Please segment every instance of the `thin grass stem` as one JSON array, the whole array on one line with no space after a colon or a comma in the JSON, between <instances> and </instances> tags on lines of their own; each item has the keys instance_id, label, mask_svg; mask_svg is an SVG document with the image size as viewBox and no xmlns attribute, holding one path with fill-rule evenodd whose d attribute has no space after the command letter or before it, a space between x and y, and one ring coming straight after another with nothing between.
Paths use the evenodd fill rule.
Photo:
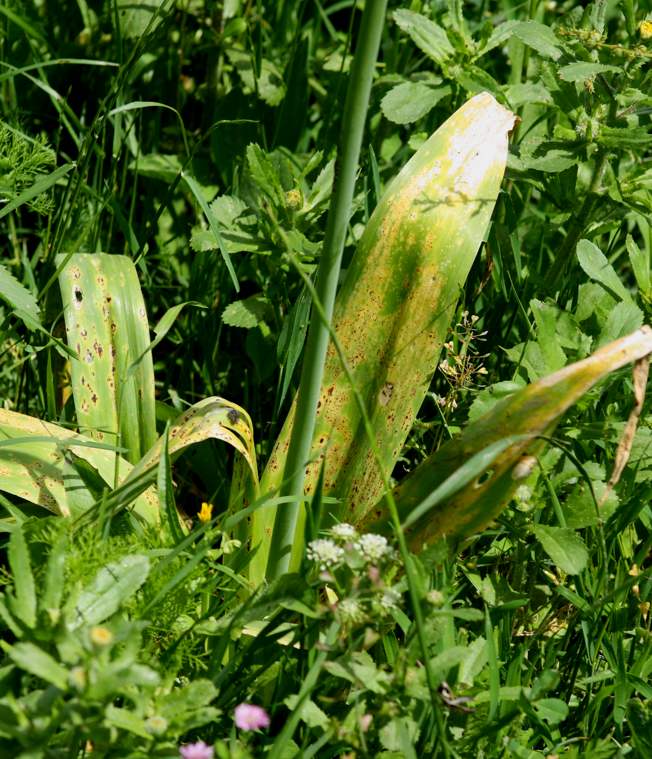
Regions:
<instances>
[{"instance_id":1,"label":"thin grass stem","mask_svg":"<svg viewBox=\"0 0 652 759\"><path fill-rule=\"evenodd\" d=\"M303 494L306 462L309 456L315 424L316 414L329 338L329 331L341 265L341 261L349 218L372 81L385 18L386 0L365 4L358 43L353 63L343 117L341 148L339 152L323 250L317 275L315 290L324 312L323 318L312 318L309 328L297 401L297 408L284 473L288 483L280 495L295 495L296 502L277 512L272 538L267 573L270 579L277 578L288 571L299 512L299 501Z\"/></svg>"}]
</instances>

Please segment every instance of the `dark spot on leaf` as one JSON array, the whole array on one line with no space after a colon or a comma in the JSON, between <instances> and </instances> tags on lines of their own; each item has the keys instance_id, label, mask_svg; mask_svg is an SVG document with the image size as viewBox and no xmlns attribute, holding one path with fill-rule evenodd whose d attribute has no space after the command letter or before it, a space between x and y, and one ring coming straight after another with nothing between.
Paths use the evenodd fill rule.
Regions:
<instances>
[{"instance_id":1,"label":"dark spot on leaf","mask_svg":"<svg viewBox=\"0 0 652 759\"><path fill-rule=\"evenodd\" d=\"M474 485L476 488L481 486L490 480L493 475L493 470L487 470L480 475L475 482Z\"/></svg>"},{"instance_id":2,"label":"dark spot on leaf","mask_svg":"<svg viewBox=\"0 0 652 759\"><path fill-rule=\"evenodd\" d=\"M78 287L74 288L74 295L77 302L81 303L83 300L83 296L82 292Z\"/></svg>"},{"instance_id":3,"label":"dark spot on leaf","mask_svg":"<svg viewBox=\"0 0 652 759\"><path fill-rule=\"evenodd\" d=\"M230 423L232 424L236 424L240 419L240 414L236 409L230 408L227 414Z\"/></svg>"}]
</instances>

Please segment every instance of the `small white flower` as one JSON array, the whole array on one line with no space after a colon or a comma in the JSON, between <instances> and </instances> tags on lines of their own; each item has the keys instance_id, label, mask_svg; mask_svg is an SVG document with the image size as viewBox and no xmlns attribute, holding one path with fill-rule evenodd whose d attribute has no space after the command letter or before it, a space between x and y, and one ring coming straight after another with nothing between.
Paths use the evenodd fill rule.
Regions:
<instances>
[{"instance_id":1,"label":"small white flower","mask_svg":"<svg viewBox=\"0 0 652 759\"><path fill-rule=\"evenodd\" d=\"M355 545L367 562L377 562L391 555L392 551L385 537L377 534L370 533L361 536Z\"/></svg>"},{"instance_id":2,"label":"small white flower","mask_svg":"<svg viewBox=\"0 0 652 759\"><path fill-rule=\"evenodd\" d=\"M353 540L358 537L357 529L348 523L340 523L333 526L330 530L331 535L336 539L344 541L348 541Z\"/></svg>"},{"instance_id":3,"label":"small white flower","mask_svg":"<svg viewBox=\"0 0 652 759\"><path fill-rule=\"evenodd\" d=\"M164 734L168 727L168 722L164 717L157 715L153 715L146 720L145 725L147 732L153 735L160 735Z\"/></svg>"},{"instance_id":4,"label":"small white flower","mask_svg":"<svg viewBox=\"0 0 652 759\"><path fill-rule=\"evenodd\" d=\"M398 591L392 588L387 588L383 593L380 599L379 603L383 610L390 611L390 610L398 607L401 595Z\"/></svg>"},{"instance_id":5,"label":"small white flower","mask_svg":"<svg viewBox=\"0 0 652 759\"><path fill-rule=\"evenodd\" d=\"M344 550L330 539L317 539L309 543L307 547L307 555L308 559L317 563L322 571L323 571L338 564L342 559L344 555Z\"/></svg>"},{"instance_id":6,"label":"small white flower","mask_svg":"<svg viewBox=\"0 0 652 759\"><path fill-rule=\"evenodd\" d=\"M351 599L344 599L339 602L336 608L336 613L341 620L346 623L358 623L363 621L365 616L363 611L358 602Z\"/></svg>"}]
</instances>

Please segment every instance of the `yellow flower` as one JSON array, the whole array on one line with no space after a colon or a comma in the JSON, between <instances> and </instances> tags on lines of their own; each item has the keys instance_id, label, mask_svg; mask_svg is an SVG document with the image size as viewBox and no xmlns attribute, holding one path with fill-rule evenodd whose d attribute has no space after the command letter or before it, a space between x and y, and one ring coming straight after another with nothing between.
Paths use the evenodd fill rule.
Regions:
<instances>
[{"instance_id":1,"label":"yellow flower","mask_svg":"<svg viewBox=\"0 0 652 759\"><path fill-rule=\"evenodd\" d=\"M113 641L113 635L111 631L105 627L101 626L93 626L90 631L90 638L93 643L98 646L109 646Z\"/></svg>"},{"instance_id":2,"label":"yellow flower","mask_svg":"<svg viewBox=\"0 0 652 759\"><path fill-rule=\"evenodd\" d=\"M206 523L211 520L212 516L213 505L203 501L198 517L201 523Z\"/></svg>"},{"instance_id":3,"label":"yellow flower","mask_svg":"<svg viewBox=\"0 0 652 759\"><path fill-rule=\"evenodd\" d=\"M642 39L648 39L652 38L652 20L642 20L639 25L639 34Z\"/></svg>"}]
</instances>

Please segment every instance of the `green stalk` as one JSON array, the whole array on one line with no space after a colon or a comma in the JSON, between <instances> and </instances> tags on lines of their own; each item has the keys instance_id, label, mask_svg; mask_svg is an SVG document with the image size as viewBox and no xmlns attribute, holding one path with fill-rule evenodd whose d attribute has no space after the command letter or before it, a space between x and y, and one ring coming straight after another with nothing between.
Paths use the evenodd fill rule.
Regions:
<instances>
[{"instance_id":1,"label":"green stalk","mask_svg":"<svg viewBox=\"0 0 652 759\"><path fill-rule=\"evenodd\" d=\"M309 458L329 338L328 324L331 320L341 265L341 260L349 217L372 80L385 18L387 0L376 0L365 4L358 43L352 67L345 105L342 127L342 139L323 249L316 280L316 293L323 307L327 323L317 318L311 318L297 400L296 420L292 432L284 473L285 484L281 491L280 496L293 496L297 499L277 512L272 538L267 573L269 580L288 572L292 547L303 491L305 465Z\"/></svg>"},{"instance_id":2,"label":"green stalk","mask_svg":"<svg viewBox=\"0 0 652 759\"><path fill-rule=\"evenodd\" d=\"M421 606L422 599L419 594L419 583L417 573L401 523L398 506L391 488L388 475L382 467L382 458L376 442L374 429L362 394L356 385L354 376L347 362L343 348L337 335L327 320L323 306L311 282L298 263L291 250L288 249L290 259L304 282L313 300L313 307L326 328L345 375L351 387L354 399L360 413L365 433L368 438L372 454L379 466L384 489L386 503L391 523L405 570L409 594L414 616L414 624L426 674L426 680L431 698L438 740L442 750L444 759L448 759L451 755L446 737L445 726L441 711L441 705L430 660L426 638L425 623Z\"/></svg>"}]
</instances>

